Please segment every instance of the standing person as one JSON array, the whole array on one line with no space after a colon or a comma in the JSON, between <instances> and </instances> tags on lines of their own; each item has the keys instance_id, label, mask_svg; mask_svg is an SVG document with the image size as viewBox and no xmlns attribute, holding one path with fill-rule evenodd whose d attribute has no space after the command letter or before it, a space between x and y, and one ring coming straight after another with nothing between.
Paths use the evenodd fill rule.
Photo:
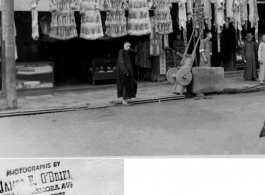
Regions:
<instances>
[{"instance_id":1,"label":"standing person","mask_svg":"<svg viewBox=\"0 0 265 195\"><path fill-rule=\"evenodd\" d=\"M202 67L211 67L211 62L212 48L212 44L210 40L211 40L212 36L211 32L207 32L206 34L206 38L201 40L199 51L200 53L200 62L199 66Z\"/></svg>"},{"instance_id":2,"label":"standing person","mask_svg":"<svg viewBox=\"0 0 265 195\"><path fill-rule=\"evenodd\" d=\"M176 51L181 54L184 54L185 50L185 46L184 41L181 40L181 35L177 35L176 38L177 39L173 42L173 46Z\"/></svg>"},{"instance_id":3,"label":"standing person","mask_svg":"<svg viewBox=\"0 0 265 195\"><path fill-rule=\"evenodd\" d=\"M262 42L262 36L259 36L258 39L258 41L256 41L256 59L258 59L258 52L259 46Z\"/></svg>"},{"instance_id":4,"label":"standing person","mask_svg":"<svg viewBox=\"0 0 265 195\"><path fill-rule=\"evenodd\" d=\"M242 58L245 64L244 73L244 79L246 80L249 78L253 80L256 80L257 76L256 63L256 53L255 55L256 47L257 47L255 42L253 40L252 42L253 35L250 33L248 33L246 37L247 39L243 46L242 51Z\"/></svg>"},{"instance_id":5,"label":"standing person","mask_svg":"<svg viewBox=\"0 0 265 195\"><path fill-rule=\"evenodd\" d=\"M129 42L125 42L123 47L125 47L119 51L117 67L117 92L118 98L122 97L123 99L122 104L126 106L129 105L127 101L129 99L136 97L137 89L137 84L134 78L134 75L132 63L132 59L133 55L137 52L131 49L131 45Z\"/></svg>"},{"instance_id":6,"label":"standing person","mask_svg":"<svg viewBox=\"0 0 265 195\"><path fill-rule=\"evenodd\" d=\"M259 79L262 85L263 84L264 86L265 82L264 84L265 78L265 35L262 36L262 41L259 45L258 54L258 59L260 63Z\"/></svg>"},{"instance_id":7,"label":"standing person","mask_svg":"<svg viewBox=\"0 0 265 195\"><path fill-rule=\"evenodd\" d=\"M173 47L177 53L179 53L183 55L185 52L185 46L184 41L181 40L181 35L177 35L176 38L176 39L173 43ZM178 55L177 54L175 58L179 64L178 64L179 66L182 59L182 57Z\"/></svg>"}]
</instances>

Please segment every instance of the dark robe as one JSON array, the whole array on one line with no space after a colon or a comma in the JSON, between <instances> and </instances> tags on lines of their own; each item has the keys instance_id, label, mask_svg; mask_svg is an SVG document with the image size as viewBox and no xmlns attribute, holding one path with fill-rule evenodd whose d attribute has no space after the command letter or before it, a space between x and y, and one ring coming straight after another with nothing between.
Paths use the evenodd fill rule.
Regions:
<instances>
[{"instance_id":1,"label":"dark robe","mask_svg":"<svg viewBox=\"0 0 265 195\"><path fill-rule=\"evenodd\" d=\"M184 54L185 52L185 46L184 41L180 40L176 40L173 42L173 46L175 50L175 51L181 54ZM181 61L182 59L182 57L178 55L176 55L175 58L176 59Z\"/></svg>"},{"instance_id":2,"label":"dark robe","mask_svg":"<svg viewBox=\"0 0 265 195\"><path fill-rule=\"evenodd\" d=\"M256 43L253 41L246 41L243 46L242 51L242 59L245 60L246 60L244 71L244 77L245 79L250 78L257 78L256 61Z\"/></svg>"},{"instance_id":3,"label":"dark robe","mask_svg":"<svg viewBox=\"0 0 265 195\"><path fill-rule=\"evenodd\" d=\"M134 54L133 50L128 52L123 49L122 48L119 52L117 66L117 94L118 98L123 97L123 91L125 88L128 99L136 97L137 89L137 84L134 78L134 75L132 63L132 58ZM125 75L130 74L127 76Z\"/></svg>"}]
</instances>

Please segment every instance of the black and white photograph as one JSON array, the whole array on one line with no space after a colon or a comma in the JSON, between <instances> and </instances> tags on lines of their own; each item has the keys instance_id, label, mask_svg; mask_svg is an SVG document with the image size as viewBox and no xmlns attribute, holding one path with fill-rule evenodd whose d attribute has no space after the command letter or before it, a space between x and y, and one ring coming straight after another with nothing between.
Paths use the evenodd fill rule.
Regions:
<instances>
[{"instance_id":1,"label":"black and white photograph","mask_svg":"<svg viewBox=\"0 0 265 195\"><path fill-rule=\"evenodd\" d=\"M0 106L0 157L5 158L92 157L94 156L109 157L166 157L224 155L264 155L265 117L264 84L265 68L265 1L259 0L38 0L0 0L1 18L1 83Z\"/></svg>"},{"instance_id":2,"label":"black and white photograph","mask_svg":"<svg viewBox=\"0 0 265 195\"><path fill-rule=\"evenodd\" d=\"M0 0L1 37L0 128L0 158L81 158L106 157L110 158L161 157L205 157L220 156L224 157L264 155L265 119L265 11L265 1L261 0Z\"/></svg>"},{"instance_id":3,"label":"black and white photograph","mask_svg":"<svg viewBox=\"0 0 265 195\"><path fill-rule=\"evenodd\" d=\"M32 195L36 194L53 195L124 195L216 194L263 194L262 181L255 176L265 174L262 165L265 149L265 0L0 0L0 183L0 195Z\"/></svg>"}]
</instances>

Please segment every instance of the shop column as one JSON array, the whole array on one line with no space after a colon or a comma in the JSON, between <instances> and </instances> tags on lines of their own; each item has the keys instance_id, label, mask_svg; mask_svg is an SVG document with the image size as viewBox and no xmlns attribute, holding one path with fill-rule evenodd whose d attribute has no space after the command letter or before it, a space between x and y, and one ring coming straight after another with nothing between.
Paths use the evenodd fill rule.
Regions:
<instances>
[{"instance_id":1,"label":"shop column","mask_svg":"<svg viewBox=\"0 0 265 195\"><path fill-rule=\"evenodd\" d=\"M15 54L15 39L14 26L15 28L14 21L14 0L1 0L1 3L4 3L4 10L2 13L2 22L4 30L3 31L3 42L4 44L2 46L5 51L5 55L1 57L6 59L4 59L5 72L5 76L6 86L7 108L12 109L17 108L17 96L16 83Z\"/></svg>"}]
</instances>

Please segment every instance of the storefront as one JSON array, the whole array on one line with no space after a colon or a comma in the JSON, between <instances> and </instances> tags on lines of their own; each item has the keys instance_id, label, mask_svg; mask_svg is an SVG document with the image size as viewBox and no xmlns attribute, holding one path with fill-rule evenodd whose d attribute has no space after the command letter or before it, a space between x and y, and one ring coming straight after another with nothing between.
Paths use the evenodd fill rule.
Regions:
<instances>
[{"instance_id":1,"label":"storefront","mask_svg":"<svg viewBox=\"0 0 265 195\"><path fill-rule=\"evenodd\" d=\"M251 24L249 21L244 27L242 33L242 43L238 42L236 48L236 66L235 70L243 70L244 68L244 64L242 58L242 46L245 40L246 40L245 37L247 33L252 33L254 36L255 32L255 28L251 28ZM265 1L263 0L257 0L257 4L259 20L258 25L258 36L256 37L254 37L254 39L257 43L257 47L256 47L258 50L258 46L261 40L261 36L265 34L265 11L264 13L265 7ZM258 59L256 57L256 63L258 69L259 67Z\"/></svg>"},{"instance_id":2,"label":"storefront","mask_svg":"<svg viewBox=\"0 0 265 195\"><path fill-rule=\"evenodd\" d=\"M33 1L21 3L16 5L15 20L17 34L16 39L18 59L16 59L17 73L17 86L18 90L35 90L41 88L59 87L68 85L77 86L83 85L116 83L116 77L115 68L117 61L117 57L119 50L123 48L123 44L126 40L132 43L132 48L138 51L134 59L135 67L135 76L137 81L153 81L152 66L157 65L152 56L159 56L162 50L164 51L165 44L162 45L163 36L172 32L172 27L170 27L170 15L168 15L168 32L161 28L158 38L161 44L156 46L160 52L151 54L150 49L150 39L152 28L152 24L154 13L154 6L149 9L146 1L141 1L142 8L130 8L128 12L129 2L121 1L112 1L112 12L107 7L107 1L97 5L101 7L100 11L92 11L88 8L82 7L82 1L76 1L75 8L72 12L76 36L68 37L61 37L54 34L53 27L54 13L49 11L49 5L50 1L45 1L39 0L37 6L37 27L33 27L34 19L31 14L36 14L28 9ZM93 19L92 13L97 14L97 27L103 31L99 34L91 31L94 35L88 35L87 28ZM112 22L118 22L119 29L112 30ZM144 22L138 26L133 23L137 23L137 17ZM115 11L115 2L120 4L122 7ZM136 7L138 2L131 1L130 5ZM38 32L31 32L35 28L39 28ZM130 24L134 29L126 29ZM66 3L75 1L63 1ZM147 29L143 25L147 25ZM63 33L70 33L66 31Z\"/></svg>"},{"instance_id":3,"label":"storefront","mask_svg":"<svg viewBox=\"0 0 265 195\"><path fill-rule=\"evenodd\" d=\"M100 11L94 12L99 18L97 25L103 31L98 34L92 31L93 37L88 36L86 31L82 25L88 26L91 24L83 24L82 19L83 15L80 15L80 3L83 0L69 1L64 2L77 2L73 6L77 9L72 12L74 26L70 27L64 38L56 37L56 33L52 27L53 16L50 11L50 1L46 0L39 0L37 7L37 18L32 17L35 11L30 10L31 0L15 0L15 14L17 57L17 90L33 90L71 85L77 86L84 85L116 83L116 78L115 69L118 52L123 46L124 41L130 41L134 49L138 50L138 54L135 59L135 76L138 81L158 81L165 80L166 71L171 67L175 66L172 53L164 50L169 47L182 54L193 30L192 7L192 0L168 1L164 0L156 1L147 1L143 0L139 1L101 1L101 7ZM264 12L261 11L264 7L263 1L258 1L259 22L255 16L252 21L244 20L245 23L242 29L238 25L239 21L233 22L238 19L236 16L236 4L223 4L224 0L205 0L208 10L204 11L205 23L205 30L210 30L213 35L212 43L213 47L212 66L218 67L223 66L226 71L232 71L237 69L237 64L240 64L240 59L237 57L240 52L240 41L249 32L255 34L256 23L259 23L258 30L258 34L265 33L265 21ZM150 22L150 29L145 30L144 26L135 31L129 29L133 24L132 19L144 17ZM122 7L119 10L120 15L117 15L118 12L111 12L108 8L110 2L119 2ZM148 3L144 7L145 11L141 13L140 8L125 6L133 2ZM119 23L120 28L115 31L111 31L111 21L116 19ZM162 24L166 24L163 28L157 29L158 33L151 33L153 24ZM249 16L256 13L254 9L248 3L249 12L243 14ZM179 65L181 58L176 56L176 64ZM159 19L163 14L167 17L163 21ZM32 32L33 28L38 29L38 32ZM91 22L88 18L92 16L87 15L88 19L87 23ZM163 7L163 10L159 10L159 5ZM37 21L37 26L32 25ZM194 67L199 65L195 62ZM215 10L219 10L218 14Z\"/></svg>"}]
</instances>

